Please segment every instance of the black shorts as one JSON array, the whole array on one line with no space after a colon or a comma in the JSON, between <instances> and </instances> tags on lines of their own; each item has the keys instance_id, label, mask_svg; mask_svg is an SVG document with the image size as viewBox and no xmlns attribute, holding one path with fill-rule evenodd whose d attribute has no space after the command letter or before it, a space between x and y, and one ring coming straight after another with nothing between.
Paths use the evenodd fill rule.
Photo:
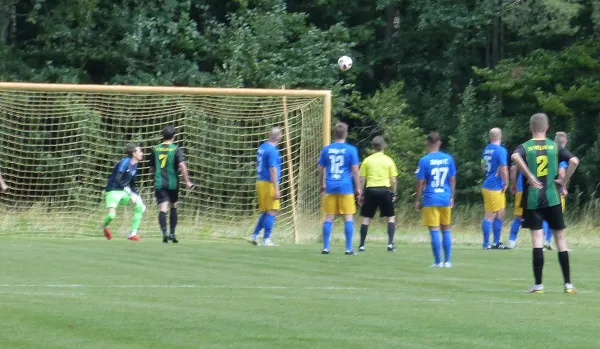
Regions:
<instances>
[{"instance_id":1,"label":"black shorts","mask_svg":"<svg viewBox=\"0 0 600 349\"><path fill-rule=\"evenodd\" d=\"M523 219L522 228L528 228L532 230L541 230L543 221L547 222L550 229L555 230L561 230L565 229L564 217L561 204L550 207L542 208L530 210L525 208L523 214Z\"/></svg>"},{"instance_id":2,"label":"black shorts","mask_svg":"<svg viewBox=\"0 0 600 349\"><path fill-rule=\"evenodd\" d=\"M373 218L378 207L380 210L380 217L391 217L395 215L392 195L393 195L387 187L372 187L370 188L366 188L364 195L364 201L360 212L362 217Z\"/></svg>"},{"instance_id":3,"label":"black shorts","mask_svg":"<svg viewBox=\"0 0 600 349\"><path fill-rule=\"evenodd\" d=\"M157 204L160 204L166 202L173 203L171 204L178 202L179 190L177 189L173 190L165 189L155 189L155 193Z\"/></svg>"}]
</instances>

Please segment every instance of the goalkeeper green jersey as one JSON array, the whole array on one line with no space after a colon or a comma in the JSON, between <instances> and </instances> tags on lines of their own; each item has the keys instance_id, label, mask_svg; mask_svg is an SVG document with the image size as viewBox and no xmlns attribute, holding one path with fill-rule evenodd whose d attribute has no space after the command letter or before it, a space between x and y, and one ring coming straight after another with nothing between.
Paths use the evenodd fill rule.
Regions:
<instances>
[{"instance_id":1,"label":"goalkeeper green jersey","mask_svg":"<svg viewBox=\"0 0 600 349\"><path fill-rule=\"evenodd\" d=\"M518 154L524 159L529 169L538 180L542 183L543 187L539 189L530 186L525 177L524 178L522 199L521 204L524 209L532 210L560 205L561 201L558 186L555 182L558 176L559 163L563 161L568 161L574 156L568 151L559 147L554 141L547 139L531 139L518 147L514 152Z\"/></svg>"},{"instance_id":2,"label":"goalkeeper green jersey","mask_svg":"<svg viewBox=\"0 0 600 349\"><path fill-rule=\"evenodd\" d=\"M173 190L178 189L179 183L179 165L185 161L183 150L175 144L171 143L170 144L162 143L153 148L152 155L150 158L150 166L154 168L154 184L156 189L164 189Z\"/></svg>"}]
</instances>

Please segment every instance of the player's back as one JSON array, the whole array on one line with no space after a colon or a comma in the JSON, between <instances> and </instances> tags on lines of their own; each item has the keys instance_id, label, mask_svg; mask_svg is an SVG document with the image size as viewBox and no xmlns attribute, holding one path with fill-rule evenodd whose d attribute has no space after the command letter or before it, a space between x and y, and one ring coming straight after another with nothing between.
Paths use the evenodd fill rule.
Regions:
<instances>
[{"instance_id":1,"label":"player's back","mask_svg":"<svg viewBox=\"0 0 600 349\"><path fill-rule=\"evenodd\" d=\"M272 144L268 142L264 142L258 147L257 152L256 158L257 162L257 181L270 181L270 168L275 166L279 182L281 178L281 159L279 151L277 147Z\"/></svg>"},{"instance_id":2,"label":"player's back","mask_svg":"<svg viewBox=\"0 0 600 349\"><path fill-rule=\"evenodd\" d=\"M182 149L173 143L161 143L153 148L153 155L155 159L154 163L158 165L154 173L154 180L155 188L160 189L168 189L173 190L178 188L178 168L180 163L184 161Z\"/></svg>"},{"instance_id":3,"label":"player's back","mask_svg":"<svg viewBox=\"0 0 600 349\"><path fill-rule=\"evenodd\" d=\"M524 159L529 169L537 178L542 185L542 189L537 189L528 185L527 181L524 181L524 196L523 200L527 203L527 209L534 209L554 206L560 204L559 189L554 180L558 178L558 170L560 165L559 156L559 148L555 142L549 139L531 139L520 146L518 149L522 147L522 155L525 155Z\"/></svg>"},{"instance_id":4,"label":"player's back","mask_svg":"<svg viewBox=\"0 0 600 349\"><path fill-rule=\"evenodd\" d=\"M490 144L483 150L482 159L485 169L485 178L483 184L483 189L494 190L502 190L504 184L499 172L499 166L507 166L508 154L506 149L502 146L494 144Z\"/></svg>"},{"instance_id":5,"label":"player's back","mask_svg":"<svg viewBox=\"0 0 600 349\"><path fill-rule=\"evenodd\" d=\"M360 168L360 176L365 177L367 181L366 186L369 187L387 187L391 186L391 182L390 178L398 175L396 165L392 158L382 152L377 152L364 159Z\"/></svg>"},{"instance_id":6,"label":"player's back","mask_svg":"<svg viewBox=\"0 0 600 349\"><path fill-rule=\"evenodd\" d=\"M354 190L351 170L353 165L359 165L357 148L344 142L335 142L323 148L318 164L325 168L326 194L352 194Z\"/></svg>"},{"instance_id":7,"label":"player's back","mask_svg":"<svg viewBox=\"0 0 600 349\"><path fill-rule=\"evenodd\" d=\"M131 164L131 158L125 157L120 160L113 168L107 182L105 189L106 192L116 190L122 190L131 180L135 176L137 172L137 164ZM121 175L120 181L117 182L117 173L122 172L122 177Z\"/></svg>"},{"instance_id":8,"label":"player's back","mask_svg":"<svg viewBox=\"0 0 600 349\"><path fill-rule=\"evenodd\" d=\"M451 155L443 152L435 152L425 155L419 162L419 167L417 170L417 178L425 181L425 187L423 191L423 199L424 207L431 206L438 206L443 207L450 206L452 191L450 182L450 178L456 175L456 169L454 161Z\"/></svg>"}]
</instances>

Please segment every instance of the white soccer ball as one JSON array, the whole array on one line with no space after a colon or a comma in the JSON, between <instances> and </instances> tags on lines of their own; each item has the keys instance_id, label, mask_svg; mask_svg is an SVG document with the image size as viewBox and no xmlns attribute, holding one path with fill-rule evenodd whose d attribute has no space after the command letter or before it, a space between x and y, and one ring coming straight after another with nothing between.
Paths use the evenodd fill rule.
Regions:
<instances>
[{"instance_id":1,"label":"white soccer ball","mask_svg":"<svg viewBox=\"0 0 600 349\"><path fill-rule=\"evenodd\" d=\"M353 62L351 58L347 56L343 56L338 59L338 64L341 70L344 71L349 70L352 66Z\"/></svg>"}]
</instances>

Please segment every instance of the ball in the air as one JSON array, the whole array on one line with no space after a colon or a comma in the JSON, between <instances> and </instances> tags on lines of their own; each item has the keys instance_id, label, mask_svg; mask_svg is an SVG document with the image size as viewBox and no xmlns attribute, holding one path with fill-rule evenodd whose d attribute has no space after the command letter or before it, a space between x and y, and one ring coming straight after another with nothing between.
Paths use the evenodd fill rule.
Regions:
<instances>
[{"instance_id":1,"label":"ball in the air","mask_svg":"<svg viewBox=\"0 0 600 349\"><path fill-rule=\"evenodd\" d=\"M344 71L349 70L352 66L353 62L351 58L347 56L343 56L338 59L338 64L341 70Z\"/></svg>"}]
</instances>

